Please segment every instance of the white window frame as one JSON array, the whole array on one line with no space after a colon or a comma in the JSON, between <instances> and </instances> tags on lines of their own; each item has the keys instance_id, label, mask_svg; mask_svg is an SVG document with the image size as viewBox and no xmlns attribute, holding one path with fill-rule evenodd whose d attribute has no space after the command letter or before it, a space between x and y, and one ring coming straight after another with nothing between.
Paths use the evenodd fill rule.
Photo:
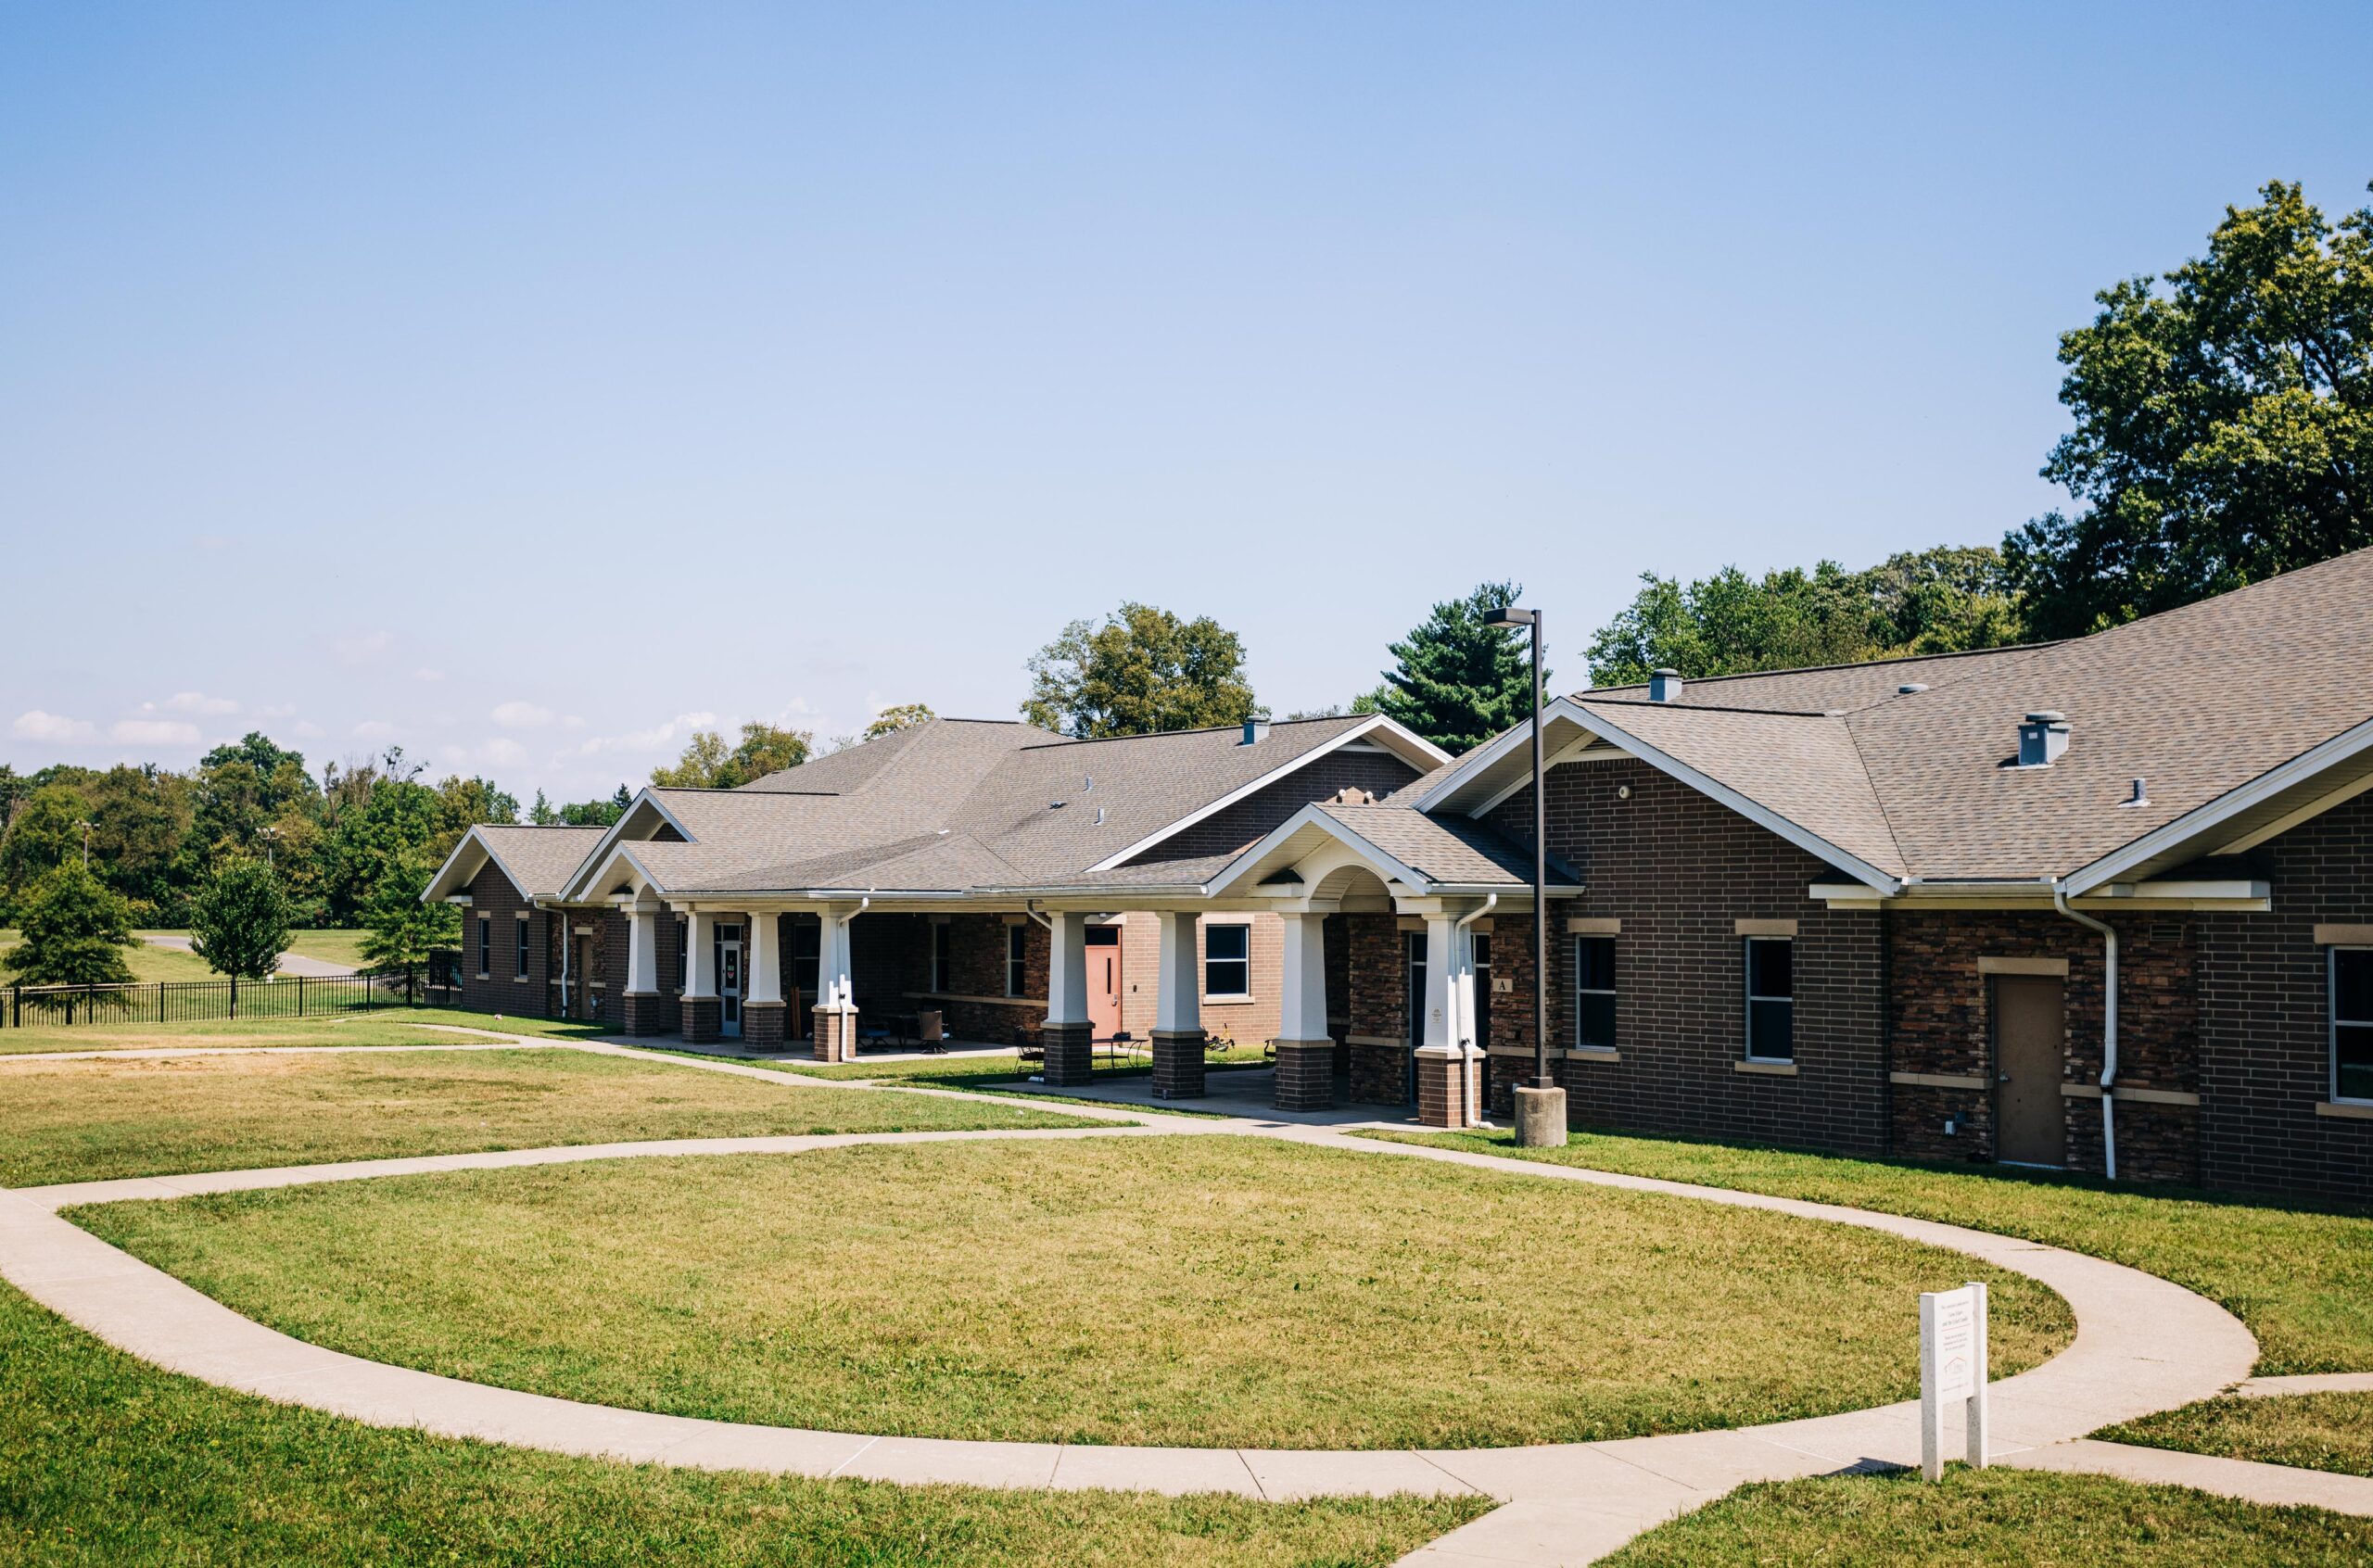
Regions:
<instances>
[{"instance_id":1,"label":"white window frame","mask_svg":"<svg viewBox=\"0 0 2373 1568\"><path fill-rule=\"evenodd\" d=\"M929 989L933 993L944 994L949 992L952 980L952 924L945 919L931 923L931 935Z\"/></svg>"},{"instance_id":2,"label":"white window frame","mask_svg":"<svg viewBox=\"0 0 2373 1568\"><path fill-rule=\"evenodd\" d=\"M1214 998L1232 1000L1249 998L1250 994L1250 923L1246 921L1222 921L1203 927L1203 995L1206 999ZM1211 940L1213 933L1222 930L1233 930L1240 933L1244 950L1240 957L1225 956L1213 959ZM1239 988L1233 990L1219 989L1212 984L1212 967L1215 963L1240 967L1243 978Z\"/></svg>"},{"instance_id":3,"label":"white window frame","mask_svg":"<svg viewBox=\"0 0 2373 1568\"><path fill-rule=\"evenodd\" d=\"M1741 939L1743 1004L1743 1024L1745 1058L1747 1062L1792 1066L1796 1060L1794 1014L1796 998L1794 993L1795 938L1783 936L1747 936ZM1754 944L1760 942L1786 943L1790 949L1791 992L1784 997L1757 995L1752 990L1754 967L1752 956ZM1789 1055L1783 1056L1761 1055L1757 1051L1754 1036L1754 1005L1758 1002L1786 1002L1789 1006Z\"/></svg>"},{"instance_id":4,"label":"white window frame","mask_svg":"<svg viewBox=\"0 0 2373 1568\"><path fill-rule=\"evenodd\" d=\"M1578 998L1586 995L1603 995L1616 1000L1619 1017L1620 967L1616 973L1617 985L1606 988L1585 987L1581 984L1582 967L1579 960L1584 942L1604 942L1614 947L1619 939L1610 935L1584 935L1573 936L1570 958L1577 1005L1573 1009L1572 1044L1576 1049L1601 1050L1617 1048L1617 1042L1612 1038L1605 1042L1585 1042L1580 1037L1581 1015ZM1618 951L1616 957L1619 967L1620 956Z\"/></svg>"},{"instance_id":5,"label":"white window frame","mask_svg":"<svg viewBox=\"0 0 2373 1568\"><path fill-rule=\"evenodd\" d=\"M2373 1027L2373 1020L2340 1018L2338 977L2341 954L2360 953L2367 955L2368 962L2373 962L2373 947L2351 944L2330 946L2327 951L2328 1090L2331 1103L2353 1105L2373 1105L2373 1096L2342 1096L2340 1092L2340 1065L2338 1057L2339 1032L2342 1025Z\"/></svg>"},{"instance_id":6,"label":"white window frame","mask_svg":"<svg viewBox=\"0 0 2373 1568\"><path fill-rule=\"evenodd\" d=\"M1026 926L1016 922L1006 927L1006 952L1005 973L1006 995L1009 997L1022 997L1025 993L1026 967Z\"/></svg>"}]
</instances>

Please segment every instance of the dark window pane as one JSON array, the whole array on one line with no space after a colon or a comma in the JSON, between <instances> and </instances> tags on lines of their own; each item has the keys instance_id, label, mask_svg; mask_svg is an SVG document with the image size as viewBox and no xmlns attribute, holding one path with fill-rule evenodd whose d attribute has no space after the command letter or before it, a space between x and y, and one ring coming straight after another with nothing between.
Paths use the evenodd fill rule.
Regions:
<instances>
[{"instance_id":1,"label":"dark window pane","mask_svg":"<svg viewBox=\"0 0 2373 1568\"><path fill-rule=\"evenodd\" d=\"M2335 1029L2334 1044L2336 1063L2335 1093L2340 1098L2373 1100L2373 1025L2343 1025Z\"/></svg>"},{"instance_id":2,"label":"dark window pane","mask_svg":"<svg viewBox=\"0 0 2373 1568\"><path fill-rule=\"evenodd\" d=\"M1586 993L1579 996L1577 1002L1577 1044L1583 1047L1612 1048L1616 1045L1616 996L1611 993Z\"/></svg>"},{"instance_id":3,"label":"dark window pane","mask_svg":"<svg viewBox=\"0 0 2373 1568\"><path fill-rule=\"evenodd\" d=\"M1205 931L1206 957L1212 960L1246 958L1249 949L1249 927L1241 925L1209 926Z\"/></svg>"},{"instance_id":4,"label":"dark window pane","mask_svg":"<svg viewBox=\"0 0 2373 1568\"><path fill-rule=\"evenodd\" d=\"M1793 997L1793 942L1783 939L1748 939L1748 990L1751 996L1771 998Z\"/></svg>"},{"instance_id":5,"label":"dark window pane","mask_svg":"<svg viewBox=\"0 0 2373 1568\"><path fill-rule=\"evenodd\" d=\"M1616 989L1615 938L1578 938L1576 944L1576 987L1582 991L1612 991Z\"/></svg>"},{"instance_id":6,"label":"dark window pane","mask_svg":"<svg viewBox=\"0 0 2373 1568\"><path fill-rule=\"evenodd\" d=\"M1749 1002L1749 1054L1756 1057L1781 1060L1793 1060L1793 1003L1785 1000L1758 1000Z\"/></svg>"},{"instance_id":7,"label":"dark window pane","mask_svg":"<svg viewBox=\"0 0 2373 1568\"><path fill-rule=\"evenodd\" d=\"M2332 954L2334 980L2333 994L2333 1014L2336 1021L2373 1023L2373 949L2336 950Z\"/></svg>"},{"instance_id":8,"label":"dark window pane","mask_svg":"<svg viewBox=\"0 0 2373 1568\"><path fill-rule=\"evenodd\" d=\"M1487 933L1476 933L1471 936L1473 961L1477 967L1486 967L1491 964L1491 936Z\"/></svg>"}]
</instances>

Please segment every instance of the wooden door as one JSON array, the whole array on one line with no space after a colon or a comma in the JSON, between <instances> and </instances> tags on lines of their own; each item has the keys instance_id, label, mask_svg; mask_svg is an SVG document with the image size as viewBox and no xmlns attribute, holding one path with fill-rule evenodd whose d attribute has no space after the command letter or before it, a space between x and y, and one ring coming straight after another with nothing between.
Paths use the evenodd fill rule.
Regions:
<instances>
[{"instance_id":1,"label":"wooden door","mask_svg":"<svg viewBox=\"0 0 2373 1568\"><path fill-rule=\"evenodd\" d=\"M1119 928L1092 928L1085 952L1088 1013L1093 1033L1099 1038L1110 1038L1122 1028L1123 959Z\"/></svg>"},{"instance_id":2,"label":"wooden door","mask_svg":"<svg viewBox=\"0 0 2373 1568\"><path fill-rule=\"evenodd\" d=\"M1992 980L1996 1082L1997 1159L2008 1163L2058 1167L2065 1163L2061 1083L2065 1039L2064 980L2055 977L2001 975Z\"/></svg>"}]
</instances>

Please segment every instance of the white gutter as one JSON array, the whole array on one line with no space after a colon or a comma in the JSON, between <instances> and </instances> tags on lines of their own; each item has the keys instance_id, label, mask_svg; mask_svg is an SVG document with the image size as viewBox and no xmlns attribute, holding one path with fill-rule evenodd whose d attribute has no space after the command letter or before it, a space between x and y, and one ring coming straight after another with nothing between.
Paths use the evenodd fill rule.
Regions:
<instances>
[{"instance_id":1,"label":"white gutter","mask_svg":"<svg viewBox=\"0 0 2373 1568\"><path fill-rule=\"evenodd\" d=\"M2104 940L2103 1066L2100 1077L2105 1178L2113 1182L2117 1178L2114 1140L2113 1092L2118 1062L2118 1003L2119 943L2116 929L2106 922L2074 909L2069 903L2065 878L2052 882L2054 907L2073 920L2100 932Z\"/></svg>"},{"instance_id":2,"label":"white gutter","mask_svg":"<svg viewBox=\"0 0 2373 1568\"><path fill-rule=\"evenodd\" d=\"M1499 894L1493 891L1479 907L1453 922L1453 939L1464 933L1473 922L1491 912L1499 901ZM1471 987L1475 981L1471 962L1466 967L1466 983ZM1471 1025L1474 1015L1471 1001L1469 1006L1462 1010ZM1450 955L1443 955L1443 961L1448 964ZM1469 1040L1461 1043L1470 1046L1475 1043Z\"/></svg>"}]
</instances>

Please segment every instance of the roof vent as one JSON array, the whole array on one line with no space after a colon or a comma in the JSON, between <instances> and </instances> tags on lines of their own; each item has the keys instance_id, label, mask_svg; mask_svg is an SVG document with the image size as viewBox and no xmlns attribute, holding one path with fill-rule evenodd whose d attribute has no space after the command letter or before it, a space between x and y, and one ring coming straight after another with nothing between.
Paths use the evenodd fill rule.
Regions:
<instances>
[{"instance_id":1,"label":"roof vent","mask_svg":"<svg viewBox=\"0 0 2373 1568\"><path fill-rule=\"evenodd\" d=\"M1896 691L1900 695L1918 694L1930 689L1927 683L1909 682L1898 685Z\"/></svg>"},{"instance_id":2,"label":"roof vent","mask_svg":"<svg viewBox=\"0 0 2373 1568\"><path fill-rule=\"evenodd\" d=\"M1352 786L1347 786L1320 803L1333 805L1368 805L1377 803L1375 795L1370 791Z\"/></svg>"},{"instance_id":3,"label":"roof vent","mask_svg":"<svg viewBox=\"0 0 2373 1568\"><path fill-rule=\"evenodd\" d=\"M2128 799L2118 803L2123 807L2136 807L2150 805L2145 778L2137 776L2131 781L2131 793Z\"/></svg>"},{"instance_id":4,"label":"roof vent","mask_svg":"<svg viewBox=\"0 0 2373 1568\"><path fill-rule=\"evenodd\" d=\"M1266 738L1270 730L1271 723L1267 717L1248 717L1243 724L1240 744L1247 745L1256 744Z\"/></svg>"},{"instance_id":5,"label":"roof vent","mask_svg":"<svg viewBox=\"0 0 2373 1568\"><path fill-rule=\"evenodd\" d=\"M2047 710L2028 713L2019 729L2019 765L2024 768L2050 766L2066 750L2072 731L2063 713Z\"/></svg>"},{"instance_id":6,"label":"roof vent","mask_svg":"<svg viewBox=\"0 0 2373 1568\"><path fill-rule=\"evenodd\" d=\"M1680 672L1669 668L1661 668L1651 672L1648 684L1649 701L1660 703L1679 702L1683 689L1684 680Z\"/></svg>"}]
</instances>

